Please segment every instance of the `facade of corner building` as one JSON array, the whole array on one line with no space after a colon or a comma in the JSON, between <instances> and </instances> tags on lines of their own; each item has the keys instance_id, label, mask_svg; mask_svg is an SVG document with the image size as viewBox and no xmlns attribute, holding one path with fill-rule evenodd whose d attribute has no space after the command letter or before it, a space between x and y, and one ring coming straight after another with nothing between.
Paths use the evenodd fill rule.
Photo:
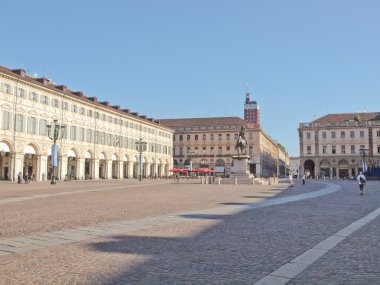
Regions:
<instances>
[{"instance_id":1,"label":"facade of corner building","mask_svg":"<svg viewBox=\"0 0 380 285\"><path fill-rule=\"evenodd\" d=\"M235 146L241 127L246 127L245 136L247 143L247 147L246 151L251 157L249 161L250 172L258 177L271 177L274 175L282 176L288 164L288 156L284 151L279 149L278 144L273 141L260 127L256 127L244 120L238 117L215 117L211 118L189 118L167 119L161 119L160 122L164 125L174 130L173 157L173 163L174 167L183 168L199 168L208 168L216 171L216 174L222 176L230 176L233 158L237 153Z\"/></svg>"},{"instance_id":2,"label":"facade of corner building","mask_svg":"<svg viewBox=\"0 0 380 285\"><path fill-rule=\"evenodd\" d=\"M107 102L100 102L94 97L85 97L82 92L71 92L66 86L54 84L45 78L35 78L27 75L23 69L12 70L4 67L0 67L0 180L15 180L20 172L23 176L32 174L37 181L50 179L52 175L51 148L53 142L48 136L47 125L56 120L59 126L66 125L62 138L57 138L58 152L58 163L55 175L62 180L69 175L73 179L111 179L136 178L140 176L140 168L142 177L162 177L168 175L168 171L172 166L173 131L153 119L133 113L126 109L122 109L118 106L112 106ZM146 149L142 154L140 164L140 153L136 148L140 138L146 143Z\"/></svg>"},{"instance_id":3,"label":"facade of corner building","mask_svg":"<svg viewBox=\"0 0 380 285\"><path fill-rule=\"evenodd\" d=\"M330 114L317 119L309 123L300 123L298 130L300 145L300 175L323 178L337 178L344 179L350 177L357 176L360 171L364 171L369 176L380 177L380 112L374 112L372 113L356 113Z\"/></svg>"}]
</instances>

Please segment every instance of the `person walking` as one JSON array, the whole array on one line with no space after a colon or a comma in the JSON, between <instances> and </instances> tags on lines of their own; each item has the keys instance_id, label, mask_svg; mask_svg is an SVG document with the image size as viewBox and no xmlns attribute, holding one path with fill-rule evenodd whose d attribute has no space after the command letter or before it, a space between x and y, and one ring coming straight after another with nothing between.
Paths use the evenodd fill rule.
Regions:
<instances>
[{"instance_id":1,"label":"person walking","mask_svg":"<svg viewBox=\"0 0 380 285\"><path fill-rule=\"evenodd\" d=\"M289 187L294 187L293 177L291 173L289 173Z\"/></svg>"},{"instance_id":2,"label":"person walking","mask_svg":"<svg viewBox=\"0 0 380 285\"><path fill-rule=\"evenodd\" d=\"M360 172L359 175L358 175L356 180L359 186L361 196L362 195L364 194L364 186L366 182L366 178L362 172Z\"/></svg>"},{"instance_id":3,"label":"person walking","mask_svg":"<svg viewBox=\"0 0 380 285\"><path fill-rule=\"evenodd\" d=\"M304 186L305 184L305 180L306 178L305 173L302 177L302 180Z\"/></svg>"}]
</instances>

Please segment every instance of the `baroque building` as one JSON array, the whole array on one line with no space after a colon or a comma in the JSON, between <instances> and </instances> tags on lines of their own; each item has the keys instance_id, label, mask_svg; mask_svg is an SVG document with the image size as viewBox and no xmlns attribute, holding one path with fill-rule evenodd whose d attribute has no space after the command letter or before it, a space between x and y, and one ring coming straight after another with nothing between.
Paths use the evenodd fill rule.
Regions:
<instances>
[{"instance_id":1,"label":"baroque building","mask_svg":"<svg viewBox=\"0 0 380 285\"><path fill-rule=\"evenodd\" d=\"M238 117L215 117L213 118L198 118L160 119L161 124L173 129L174 130L173 155L173 166L182 168L185 167L190 168L190 164L194 168L208 168L216 171L217 175L229 176L233 160L232 156L237 154L235 146L241 127L246 127L245 136L247 143L247 152L251 157L249 162L250 166L250 172L258 176L268 177L275 175L284 176L289 160L287 153L260 128L251 126L248 122Z\"/></svg>"},{"instance_id":2,"label":"baroque building","mask_svg":"<svg viewBox=\"0 0 380 285\"><path fill-rule=\"evenodd\" d=\"M361 171L366 171L369 175L380 176L380 113L376 112L373 113L328 114L309 123L300 123L298 128L300 148L300 175L305 174L312 177L324 177L345 178L355 176Z\"/></svg>"},{"instance_id":3,"label":"baroque building","mask_svg":"<svg viewBox=\"0 0 380 285\"><path fill-rule=\"evenodd\" d=\"M27 75L24 69L10 69L0 66L0 179L14 180L20 171L23 175L33 174L37 180L49 180L52 174L51 147L53 143L49 138L47 125L54 121L61 127L66 127L62 137L57 140L58 150L58 162L56 176L60 179L64 179L68 175L76 179L123 178L137 178L140 174L144 177L157 177L166 176L172 165L173 131L152 118L112 105L106 101L100 101L95 97L87 97L81 91L73 92L63 85L57 85L45 78L37 78ZM142 157L136 147L141 138L147 145Z\"/></svg>"}]
</instances>

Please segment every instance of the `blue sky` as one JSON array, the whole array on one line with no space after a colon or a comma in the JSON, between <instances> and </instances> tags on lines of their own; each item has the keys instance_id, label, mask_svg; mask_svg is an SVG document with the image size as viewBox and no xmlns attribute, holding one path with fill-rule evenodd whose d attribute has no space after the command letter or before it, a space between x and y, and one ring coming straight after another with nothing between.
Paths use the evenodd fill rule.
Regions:
<instances>
[{"instance_id":1,"label":"blue sky","mask_svg":"<svg viewBox=\"0 0 380 285\"><path fill-rule=\"evenodd\" d=\"M24 68L32 75L46 76L58 84L63 84L72 90L81 90L88 96L95 96L104 101L156 118L237 116L242 117L246 82L252 99L258 101L261 109L261 122L266 133L285 146L290 155L295 156L300 152L297 129L299 122L308 122L324 114L366 111L380 111L380 1L376 0L270 0L254 1L196 0L188 1L170 0L154 1L134 0L92 1L86 0L44 1L28 1L0 0L0 65L12 68Z\"/></svg>"}]
</instances>

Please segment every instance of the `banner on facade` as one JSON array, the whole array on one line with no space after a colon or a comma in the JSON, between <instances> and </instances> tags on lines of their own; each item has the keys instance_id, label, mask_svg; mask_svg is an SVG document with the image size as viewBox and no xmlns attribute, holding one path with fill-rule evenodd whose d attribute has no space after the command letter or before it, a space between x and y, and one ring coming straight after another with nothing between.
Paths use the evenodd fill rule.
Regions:
<instances>
[{"instance_id":1,"label":"banner on facade","mask_svg":"<svg viewBox=\"0 0 380 285\"><path fill-rule=\"evenodd\" d=\"M58 145L54 144L53 146L52 144L51 153L51 163L53 167L57 166L58 164Z\"/></svg>"}]
</instances>

